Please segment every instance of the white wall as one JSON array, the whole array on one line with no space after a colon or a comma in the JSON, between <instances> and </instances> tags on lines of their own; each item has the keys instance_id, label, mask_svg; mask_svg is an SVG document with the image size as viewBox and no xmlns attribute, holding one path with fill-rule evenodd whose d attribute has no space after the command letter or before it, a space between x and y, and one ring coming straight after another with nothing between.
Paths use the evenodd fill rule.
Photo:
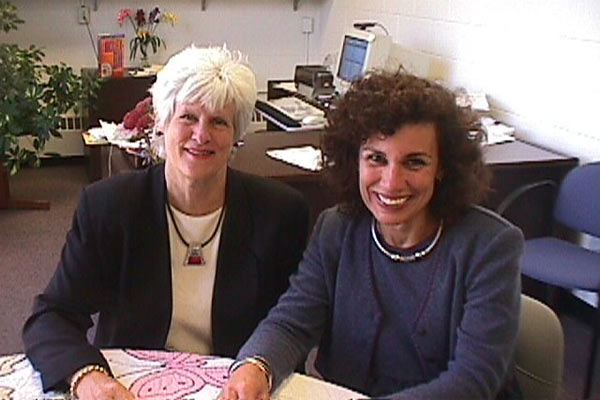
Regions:
<instances>
[{"instance_id":1,"label":"white wall","mask_svg":"<svg viewBox=\"0 0 600 400\"><path fill-rule=\"evenodd\" d=\"M309 48L319 42L319 11L323 4L322 0L300 0L298 10L294 12L291 0L206 0L206 11L201 11L201 0L143 0L97 0L99 10L93 11L94 0L83 0L92 9L90 26L94 39L98 33L125 33L127 42L131 39L133 31L130 25L125 24L121 28L117 22L117 15L120 8L128 7L133 9L142 8L148 11L156 5L178 15L179 21L174 28L167 25L159 26L157 32L167 45L167 50L162 49L150 60L155 63L164 63L172 53L191 43L199 45L221 45L226 42L229 48L243 51L256 70L259 88L266 89L266 79L274 78L285 79L292 77L295 65L306 62L306 37L301 31L301 18L306 15L315 19L315 32L309 37ZM80 0L13 0L26 24L20 26L18 31L8 34L0 33L1 41L18 43L22 45L36 44L45 48L48 62L63 61L77 68L84 66L95 66L96 61L86 26L77 23L77 10Z\"/></svg>"},{"instance_id":2,"label":"white wall","mask_svg":"<svg viewBox=\"0 0 600 400\"><path fill-rule=\"evenodd\" d=\"M124 6L148 9L157 4L177 13L181 19L175 28L160 26L159 31L169 48L157 54L152 61L162 63L173 52L192 42L202 45L227 43L230 48L243 50L256 69L260 89L266 88L266 80L291 78L295 64L306 63L306 36L301 33L301 17L313 17L315 30L309 37L309 62L321 63L328 53L336 53L339 49L342 33L356 20L372 19L383 23L390 31L399 47L419 57L402 61L425 70L428 77L442 79L453 85L487 92L496 117L516 126L520 137L567 154L578 156L585 162L600 159L600 132L596 119L600 109L600 0L300 0L298 12L292 10L292 0L206 0L207 11L200 11L200 0L167 0L160 2L145 0L97 0L100 9L91 13L93 35L102 32L124 32L129 40L132 32L130 26L119 27L116 21L117 11ZM85 25L77 25L76 10L80 0L15 0L21 15L27 22L17 32L0 36L4 40L25 45L33 43L46 47L48 62L64 61L76 67L95 65L95 60ZM86 4L93 5L94 0L84 0Z\"/></svg>"},{"instance_id":3,"label":"white wall","mask_svg":"<svg viewBox=\"0 0 600 400\"><path fill-rule=\"evenodd\" d=\"M496 117L516 126L520 137L560 152L580 157L583 163L600 159L600 129L597 120L600 113L600 1L595 0L329 0L322 11L322 18L327 19L320 28L327 34L337 37L356 20L377 20L386 26L399 46L418 54L429 62L428 77L444 80L452 85L486 92ZM338 43L328 38L322 42L321 54L337 50Z\"/></svg>"}]
</instances>

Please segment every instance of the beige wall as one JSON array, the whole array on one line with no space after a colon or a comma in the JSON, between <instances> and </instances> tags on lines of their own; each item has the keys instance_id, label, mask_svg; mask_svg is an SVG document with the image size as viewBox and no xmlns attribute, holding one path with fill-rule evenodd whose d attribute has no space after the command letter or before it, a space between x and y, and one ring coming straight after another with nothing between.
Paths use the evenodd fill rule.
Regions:
<instances>
[{"instance_id":1,"label":"beige wall","mask_svg":"<svg viewBox=\"0 0 600 400\"><path fill-rule=\"evenodd\" d=\"M246 53L256 70L260 88L266 88L266 80L270 78L287 78L293 76L294 65L306 62L306 35L301 32L301 19L306 15L315 19L315 32L309 36L309 50L320 41L318 27L319 12L324 2L320 0L300 0L298 11L293 11L292 0L206 0L206 11L201 11L201 0L97 0L99 10L93 11L94 0L82 0L92 8L90 26L94 39L98 33L125 33L127 40L131 39L133 30L128 24L120 27L117 21L117 13L122 7L151 9L155 4L179 15L179 23L173 28L167 25L158 27L158 32L167 45L167 50L162 49L150 60L157 63L164 63L172 53L191 43L199 45L221 45L225 42L229 48L241 50ZM12 0L19 8L19 13L26 22L18 31L7 35L0 33L0 38L26 45L33 43L46 49L47 61L52 62L64 61L78 68L95 65L95 57L86 27L77 23L77 10L80 0Z\"/></svg>"},{"instance_id":2,"label":"beige wall","mask_svg":"<svg viewBox=\"0 0 600 400\"><path fill-rule=\"evenodd\" d=\"M180 15L180 22L174 29L161 25L160 32L169 48L161 51L154 58L154 62L164 62L172 52L192 42L202 45L227 43L230 48L244 50L257 72L260 88L264 89L268 78L291 78L295 64L305 63L307 58L306 36L301 32L301 17L314 17L315 32L308 36L308 61L320 63L328 53L337 53L343 32L356 20L372 19L383 23L393 36L400 61L422 74L473 90L486 91L496 117L516 126L520 137L559 151L580 157L584 162L600 159L600 132L596 119L600 109L600 0L299 0L299 10L293 12L291 0L206 0L207 11L200 11L200 0L166 0L157 3ZM22 44L34 43L46 47L48 62L64 61L76 67L93 65L95 61L86 27L77 23L76 10L80 0L15 0L26 23L17 33L2 36ZM125 32L130 39L132 30L128 27L119 28L115 16L122 6L151 8L157 1L96 0L100 8L91 14L91 28L94 35L101 32ZM92 6L95 0L83 0Z\"/></svg>"},{"instance_id":3,"label":"beige wall","mask_svg":"<svg viewBox=\"0 0 600 400\"><path fill-rule=\"evenodd\" d=\"M418 72L423 72L423 64L429 77L441 79L453 85L486 92L496 117L516 126L521 137L558 151L578 156L585 162L600 159L600 132L597 121L600 109L600 1L594 0L331 0L323 7L322 14L327 16L323 31L337 36L355 20L376 20L383 23L392 34L396 44L425 59L428 63L417 63L413 58L401 60L418 66ZM336 49L337 43L327 38L323 41L322 53Z\"/></svg>"}]
</instances>

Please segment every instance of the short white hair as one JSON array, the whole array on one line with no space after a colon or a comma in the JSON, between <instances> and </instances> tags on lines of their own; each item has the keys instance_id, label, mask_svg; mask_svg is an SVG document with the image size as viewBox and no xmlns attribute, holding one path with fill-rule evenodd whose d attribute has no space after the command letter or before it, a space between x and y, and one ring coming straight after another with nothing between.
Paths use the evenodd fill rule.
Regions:
<instances>
[{"instance_id":1,"label":"short white hair","mask_svg":"<svg viewBox=\"0 0 600 400\"><path fill-rule=\"evenodd\" d=\"M234 128L234 141L240 140L245 134L250 123L257 96L256 78L245 57L239 52L232 52L224 47L210 47L202 48L192 45L171 57L163 69L158 73L156 81L149 90L152 95L156 126L163 127L167 125L173 117L177 103L186 104L199 102L211 112L217 112L233 102L235 107Z\"/></svg>"}]
</instances>

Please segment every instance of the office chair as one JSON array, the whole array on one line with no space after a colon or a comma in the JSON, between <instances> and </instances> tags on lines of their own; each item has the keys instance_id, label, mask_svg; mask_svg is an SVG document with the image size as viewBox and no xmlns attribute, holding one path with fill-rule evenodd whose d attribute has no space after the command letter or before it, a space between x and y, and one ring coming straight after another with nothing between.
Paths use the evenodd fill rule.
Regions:
<instances>
[{"instance_id":1,"label":"office chair","mask_svg":"<svg viewBox=\"0 0 600 400\"><path fill-rule=\"evenodd\" d=\"M552 236L547 236L526 240L524 253L521 262L522 274L541 282L566 289L581 289L595 292L600 295L600 253L586 249L571 242ZM600 161L576 167L567 174L559 186L552 214L555 222L575 232L585 233L600 238ZM597 306L593 320L593 331L590 355L587 365L584 394L585 399L589 397L592 387L598 340L600 336L600 307ZM517 201L519 196L515 196L511 201Z\"/></svg>"},{"instance_id":2,"label":"office chair","mask_svg":"<svg viewBox=\"0 0 600 400\"><path fill-rule=\"evenodd\" d=\"M561 391L564 354L564 339L562 327L556 314L546 305L526 295L521 295L521 302L520 325L518 336L515 357L515 375L525 400L542 399L557 399Z\"/></svg>"},{"instance_id":3,"label":"office chair","mask_svg":"<svg viewBox=\"0 0 600 400\"><path fill-rule=\"evenodd\" d=\"M553 231L553 225L552 216L554 200L558 186L553 180L542 180L521 186L506 196L496 208L496 212L515 224L521 228L526 239L551 235Z\"/></svg>"}]
</instances>

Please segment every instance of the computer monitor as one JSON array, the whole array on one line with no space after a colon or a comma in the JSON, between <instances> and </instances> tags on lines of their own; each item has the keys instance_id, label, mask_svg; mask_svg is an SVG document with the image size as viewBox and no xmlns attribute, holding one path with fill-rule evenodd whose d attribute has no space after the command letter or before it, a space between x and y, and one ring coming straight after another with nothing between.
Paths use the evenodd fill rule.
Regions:
<instances>
[{"instance_id":1,"label":"computer monitor","mask_svg":"<svg viewBox=\"0 0 600 400\"><path fill-rule=\"evenodd\" d=\"M343 38L342 47L336 68L335 85L338 92L343 94L352 82L358 79L368 71L374 69L379 68L383 69L387 61L392 41L390 35L382 35L362 30L353 30L346 33Z\"/></svg>"}]
</instances>

